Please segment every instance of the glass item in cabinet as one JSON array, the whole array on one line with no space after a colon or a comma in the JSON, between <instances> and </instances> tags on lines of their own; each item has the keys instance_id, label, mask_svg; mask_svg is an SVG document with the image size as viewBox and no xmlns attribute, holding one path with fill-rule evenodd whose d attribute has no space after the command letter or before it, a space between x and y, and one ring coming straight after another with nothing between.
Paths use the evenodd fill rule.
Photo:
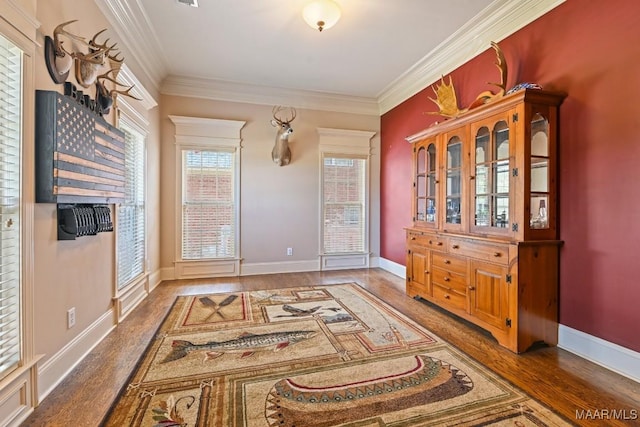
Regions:
<instances>
[{"instance_id":1,"label":"glass item in cabinet","mask_svg":"<svg viewBox=\"0 0 640 427\"><path fill-rule=\"evenodd\" d=\"M545 229L549 228L548 214L547 210L549 201L549 154L548 121L540 114L538 113L532 116L531 127L531 176L530 223L531 229Z\"/></svg>"},{"instance_id":2,"label":"glass item in cabinet","mask_svg":"<svg viewBox=\"0 0 640 427\"><path fill-rule=\"evenodd\" d=\"M446 223L457 224L461 224L461 175L462 153L462 142L459 137L455 136L449 140L447 145L446 194Z\"/></svg>"}]
</instances>

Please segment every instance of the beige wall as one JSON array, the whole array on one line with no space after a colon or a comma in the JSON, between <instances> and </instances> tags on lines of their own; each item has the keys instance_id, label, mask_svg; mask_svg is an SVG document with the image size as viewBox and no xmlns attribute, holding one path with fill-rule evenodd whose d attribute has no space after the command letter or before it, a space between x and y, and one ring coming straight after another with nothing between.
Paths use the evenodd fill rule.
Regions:
<instances>
[{"instance_id":1,"label":"beige wall","mask_svg":"<svg viewBox=\"0 0 640 427\"><path fill-rule=\"evenodd\" d=\"M34 251L35 325L34 337L36 353L46 354L40 364L47 367L48 361L88 330L100 319L111 312L115 286L115 233L101 233L96 236L81 237L73 241L57 241L56 204L37 203L35 207ZM79 20L68 27L69 31L85 37L90 37L103 28L111 28L93 1L61 0L38 0L36 18L42 24L38 38L42 43L44 35L51 36L54 28L60 23L74 19ZM158 191L159 133L158 107L143 113L150 124L151 133L148 138L147 145L149 185L148 190L148 216L150 240L148 246L149 272L153 273L159 270L159 195ZM55 85L48 74L44 59L43 43L37 48L35 64L35 89L63 91L62 85ZM152 87L137 70L134 58L127 54L126 46L119 43L125 58L125 62L157 100ZM76 327L67 330L67 310L72 307L76 308ZM113 31L107 32L112 41L120 41ZM110 123L115 124L114 114L107 117ZM95 92L93 88L86 90L94 98ZM108 322L113 324L114 320L109 315ZM32 181L24 185L35 185ZM113 215L115 206L111 206Z\"/></svg>"},{"instance_id":2,"label":"beige wall","mask_svg":"<svg viewBox=\"0 0 640 427\"><path fill-rule=\"evenodd\" d=\"M265 263L273 263L273 270L279 270L278 264L290 262L317 261L319 253L320 194L319 169L320 163L317 128L321 127L373 131L377 132L372 141L371 172L371 227L370 248L374 256L379 256L379 128L379 117L312 110L298 109L291 140L292 160L288 166L279 167L271 161L271 150L274 144L276 129L271 126L272 106L227 102L163 95L160 102L162 137L162 173L161 177L162 209L161 266L172 271L175 254L176 199L175 194L175 127L168 115L247 121L241 132L241 254L243 265ZM286 256L286 247L293 247L293 256Z\"/></svg>"}]
</instances>

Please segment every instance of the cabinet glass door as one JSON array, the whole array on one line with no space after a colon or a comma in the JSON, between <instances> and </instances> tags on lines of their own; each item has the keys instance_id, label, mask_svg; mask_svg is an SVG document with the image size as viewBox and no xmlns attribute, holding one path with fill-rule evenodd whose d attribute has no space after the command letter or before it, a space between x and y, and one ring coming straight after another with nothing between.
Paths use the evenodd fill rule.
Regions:
<instances>
[{"instance_id":1,"label":"cabinet glass door","mask_svg":"<svg viewBox=\"0 0 640 427\"><path fill-rule=\"evenodd\" d=\"M431 143L427 147L421 146L416 153L416 202L415 221L427 223L434 225L437 217L436 212L436 149L435 144Z\"/></svg>"},{"instance_id":2,"label":"cabinet glass door","mask_svg":"<svg viewBox=\"0 0 640 427\"><path fill-rule=\"evenodd\" d=\"M549 228L548 214L547 210L549 206L549 153L548 122L541 114L535 114L532 119L531 126L531 184L530 191L531 196L530 205L531 209L530 222L531 229L545 229Z\"/></svg>"},{"instance_id":3,"label":"cabinet glass door","mask_svg":"<svg viewBox=\"0 0 640 427\"><path fill-rule=\"evenodd\" d=\"M509 170L509 128L506 121L498 121L491 130L487 125L479 128L475 136L475 192L474 203L475 209L474 226L479 227L508 228L510 207L509 202L510 183Z\"/></svg>"},{"instance_id":4,"label":"cabinet glass door","mask_svg":"<svg viewBox=\"0 0 640 427\"><path fill-rule=\"evenodd\" d=\"M448 224L461 224L461 205L462 151L462 141L458 136L454 136L447 141L446 166L446 216L445 222Z\"/></svg>"}]
</instances>

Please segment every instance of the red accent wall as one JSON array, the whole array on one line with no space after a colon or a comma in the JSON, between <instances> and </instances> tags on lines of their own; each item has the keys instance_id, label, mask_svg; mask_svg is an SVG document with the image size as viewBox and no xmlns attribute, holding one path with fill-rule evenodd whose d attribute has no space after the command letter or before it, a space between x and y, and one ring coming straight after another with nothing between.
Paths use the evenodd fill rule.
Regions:
<instances>
[{"instance_id":1,"label":"red accent wall","mask_svg":"<svg viewBox=\"0 0 640 427\"><path fill-rule=\"evenodd\" d=\"M560 232L564 245L561 251L560 294L560 323L636 351L640 350L640 230L640 3L636 0L613 0L605 2L572 1L566 2L500 43L509 67L508 88L522 81L539 83L546 89L568 92L568 96L561 108L560 133ZM411 223L411 146L403 138L428 126L440 117L423 114L438 109L427 97L434 97L432 89L428 87L383 115L381 122L382 167L381 176L381 257L405 265L404 228ZM489 49L451 73L460 106L467 106L483 90L492 89L485 83L499 78L494 51Z\"/></svg>"}]
</instances>

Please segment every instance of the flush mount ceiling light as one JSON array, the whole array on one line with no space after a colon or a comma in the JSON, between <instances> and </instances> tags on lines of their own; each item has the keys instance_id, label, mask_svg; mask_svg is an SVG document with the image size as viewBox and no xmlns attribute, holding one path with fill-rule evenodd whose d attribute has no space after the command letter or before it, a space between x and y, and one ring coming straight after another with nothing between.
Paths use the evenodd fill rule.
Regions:
<instances>
[{"instance_id":1,"label":"flush mount ceiling light","mask_svg":"<svg viewBox=\"0 0 640 427\"><path fill-rule=\"evenodd\" d=\"M309 26L320 31L330 28L335 25L340 18L341 14L341 11L338 5L332 0L317 0L307 4L303 10L303 17Z\"/></svg>"}]
</instances>

